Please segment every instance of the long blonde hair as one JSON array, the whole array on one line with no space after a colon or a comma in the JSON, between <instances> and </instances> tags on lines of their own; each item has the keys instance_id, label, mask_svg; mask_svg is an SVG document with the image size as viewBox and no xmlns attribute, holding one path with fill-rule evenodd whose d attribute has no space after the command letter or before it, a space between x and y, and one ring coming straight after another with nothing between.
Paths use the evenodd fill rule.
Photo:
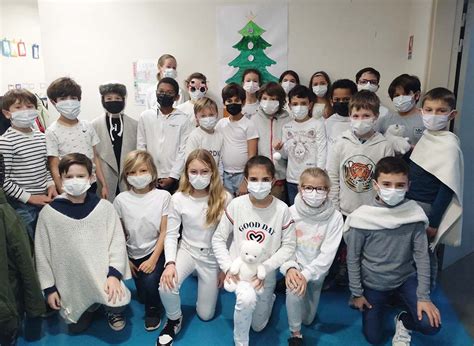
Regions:
<instances>
[{"instance_id":1,"label":"long blonde hair","mask_svg":"<svg viewBox=\"0 0 474 346\"><path fill-rule=\"evenodd\" d=\"M227 198L227 194L224 188L214 159L208 150L201 149L196 149L190 153L186 161L183 175L181 177L178 191L188 195L192 193L194 189L189 181L188 170L190 163L194 160L198 160L207 166L211 171L211 180L207 189L209 193L208 206L206 216L206 226L212 226L218 223L224 210Z\"/></svg>"},{"instance_id":2,"label":"long blonde hair","mask_svg":"<svg viewBox=\"0 0 474 346\"><path fill-rule=\"evenodd\" d=\"M149 185L150 189L154 188L156 183L157 177L157 170L152 157L148 152L141 150L135 150L128 153L124 161L124 164L121 175L121 179L125 182L128 190L132 189L132 186L128 183L127 179L127 175L133 170L137 168L141 164L145 163L152 177L152 181Z\"/></svg>"}]
</instances>

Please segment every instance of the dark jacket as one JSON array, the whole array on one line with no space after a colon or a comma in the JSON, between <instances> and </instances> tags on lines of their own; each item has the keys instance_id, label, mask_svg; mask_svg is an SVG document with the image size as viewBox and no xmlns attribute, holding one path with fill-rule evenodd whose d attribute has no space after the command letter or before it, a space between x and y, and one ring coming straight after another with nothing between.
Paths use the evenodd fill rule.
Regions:
<instances>
[{"instance_id":1,"label":"dark jacket","mask_svg":"<svg viewBox=\"0 0 474 346\"><path fill-rule=\"evenodd\" d=\"M45 312L45 303L34 266L33 257L29 239L25 227L18 216L12 208L7 202L4 192L0 188L0 307L0 334L5 335L12 335L19 327L24 312L30 317L36 317Z\"/></svg>"}]
</instances>

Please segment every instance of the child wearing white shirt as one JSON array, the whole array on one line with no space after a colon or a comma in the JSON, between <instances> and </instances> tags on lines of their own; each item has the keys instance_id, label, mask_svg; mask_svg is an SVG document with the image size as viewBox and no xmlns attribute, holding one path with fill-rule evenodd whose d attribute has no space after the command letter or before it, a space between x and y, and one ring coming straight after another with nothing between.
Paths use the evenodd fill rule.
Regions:
<instances>
[{"instance_id":1,"label":"child wearing white shirt","mask_svg":"<svg viewBox=\"0 0 474 346\"><path fill-rule=\"evenodd\" d=\"M246 91L246 95L245 104L242 109L242 113L248 118L251 119L257 112L259 108L259 101L257 93L260 89L262 78L260 71L256 69L251 68L244 71L242 77L242 88Z\"/></svg>"}]
</instances>

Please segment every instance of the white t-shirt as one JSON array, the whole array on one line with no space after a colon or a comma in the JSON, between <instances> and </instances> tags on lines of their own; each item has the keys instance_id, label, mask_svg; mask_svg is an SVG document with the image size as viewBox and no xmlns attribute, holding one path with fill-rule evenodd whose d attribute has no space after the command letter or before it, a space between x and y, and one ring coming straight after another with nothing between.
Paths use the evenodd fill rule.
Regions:
<instances>
[{"instance_id":1,"label":"white t-shirt","mask_svg":"<svg viewBox=\"0 0 474 346\"><path fill-rule=\"evenodd\" d=\"M212 226L206 226L206 215L208 207L209 196L196 198L178 191L172 197L172 207L168 219L167 231L165 241L165 257L167 262L176 260L177 247L180 227L182 224L181 240L194 247L201 248L212 248L211 240L218 223ZM226 192L227 198L226 206L232 198L230 194Z\"/></svg>"},{"instance_id":2,"label":"white t-shirt","mask_svg":"<svg viewBox=\"0 0 474 346\"><path fill-rule=\"evenodd\" d=\"M197 122L194 111L194 105L191 100L189 100L177 106L176 108L180 110L187 115L194 126L197 126Z\"/></svg>"},{"instance_id":3,"label":"white t-shirt","mask_svg":"<svg viewBox=\"0 0 474 346\"><path fill-rule=\"evenodd\" d=\"M251 104L245 104L242 108L242 114L246 117L250 119L251 118L256 114L259 108L259 101L256 102Z\"/></svg>"},{"instance_id":4,"label":"white t-shirt","mask_svg":"<svg viewBox=\"0 0 474 346\"><path fill-rule=\"evenodd\" d=\"M215 160L218 167L221 165L222 155L223 141L223 137L221 133L215 130L212 134L205 131L200 127L196 127L190 134L187 141L185 154L186 159L190 153L196 149L204 149L209 151Z\"/></svg>"},{"instance_id":5,"label":"white t-shirt","mask_svg":"<svg viewBox=\"0 0 474 346\"><path fill-rule=\"evenodd\" d=\"M336 113L335 113L325 120L325 125L327 140L327 147L328 155L331 155L331 149L339 137L341 137L344 132L350 129L350 118L342 116Z\"/></svg>"},{"instance_id":6,"label":"white t-shirt","mask_svg":"<svg viewBox=\"0 0 474 346\"><path fill-rule=\"evenodd\" d=\"M100 140L91 123L85 121L79 120L77 124L73 126L65 126L56 121L49 127L46 130L46 135L47 155L57 157L60 159L64 156L71 153L80 153L85 155L93 161L94 157L93 147L98 144Z\"/></svg>"},{"instance_id":7,"label":"white t-shirt","mask_svg":"<svg viewBox=\"0 0 474 346\"><path fill-rule=\"evenodd\" d=\"M282 154L288 157L288 162L286 176L288 182L297 184L301 174L306 168L313 167L318 167L322 169L326 168L327 144L326 133L324 123L321 119L311 118L304 122L296 122L294 119L283 126L283 131L282 140L284 144Z\"/></svg>"},{"instance_id":8,"label":"white t-shirt","mask_svg":"<svg viewBox=\"0 0 474 346\"><path fill-rule=\"evenodd\" d=\"M314 119L318 119L323 118L324 112L326 105L325 103L315 103L313 106L312 114L312 118Z\"/></svg>"},{"instance_id":9,"label":"white t-shirt","mask_svg":"<svg viewBox=\"0 0 474 346\"><path fill-rule=\"evenodd\" d=\"M384 134L391 125L397 125L401 126L402 130L402 137L408 137L411 145L416 145L419 140L423 134L425 129L421 114L417 113L412 115L408 115L402 116L398 113L388 113L390 114L380 120L379 125L379 131Z\"/></svg>"},{"instance_id":10,"label":"white t-shirt","mask_svg":"<svg viewBox=\"0 0 474 346\"><path fill-rule=\"evenodd\" d=\"M243 173L245 165L248 160L248 148L247 141L254 139L259 137L258 132L253 122L244 116L238 121L230 121L230 117L221 119L216 126L216 130L222 133L224 141L222 156L224 171L230 173Z\"/></svg>"},{"instance_id":11,"label":"white t-shirt","mask_svg":"<svg viewBox=\"0 0 474 346\"><path fill-rule=\"evenodd\" d=\"M126 236L128 253L131 258L138 259L142 258L150 254L154 251L159 235L162 217L169 214L169 209L171 196L167 191L163 190L154 189L145 194L137 194L131 190L120 193L115 199L113 204L117 212L123 223Z\"/></svg>"}]
</instances>

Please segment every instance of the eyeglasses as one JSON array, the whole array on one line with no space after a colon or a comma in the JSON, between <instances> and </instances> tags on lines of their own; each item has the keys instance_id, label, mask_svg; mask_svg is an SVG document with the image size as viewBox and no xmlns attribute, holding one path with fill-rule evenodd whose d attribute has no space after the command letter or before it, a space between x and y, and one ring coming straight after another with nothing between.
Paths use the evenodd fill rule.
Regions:
<instances>
[{"instance_id":1,"label":"eyeglasses","mask_svg":"<svg viewBox=\"0 0 474 346\"><path fill-rule=\"evenodd\" d=\"M373 79L372 80L364 79L360 79L359 82L359 84L365 84L369 83L373 85L378 85L378 81Z\"/></svg>"},{"instance_id":2,"label":"eyeglasses","mask_svg":"<svg viewBox=\"0 0 474 346\"><path fill-rule=\"evenodd\" d=\"M196 87L192 86L190 88L191 93L192 92L196 92L194 91L199 90L200 92L204 93L206 90L207 89L203 86L202 86L198 89Z\"/></svg>"},{"instance_id":3,"label":"eyeglasses","mask_svg":"<svg viewBox=\"0 0 474 346\"><path fill-rule=\"evenodd\" d=\"M328 191L329 189L326 187L321 187L323 186L314 187L309 185L305 185L301 187L303 191L307 193L312 193L313 191L317 191L315 192L322 194Z\"/></svg>"}]
</instances>

